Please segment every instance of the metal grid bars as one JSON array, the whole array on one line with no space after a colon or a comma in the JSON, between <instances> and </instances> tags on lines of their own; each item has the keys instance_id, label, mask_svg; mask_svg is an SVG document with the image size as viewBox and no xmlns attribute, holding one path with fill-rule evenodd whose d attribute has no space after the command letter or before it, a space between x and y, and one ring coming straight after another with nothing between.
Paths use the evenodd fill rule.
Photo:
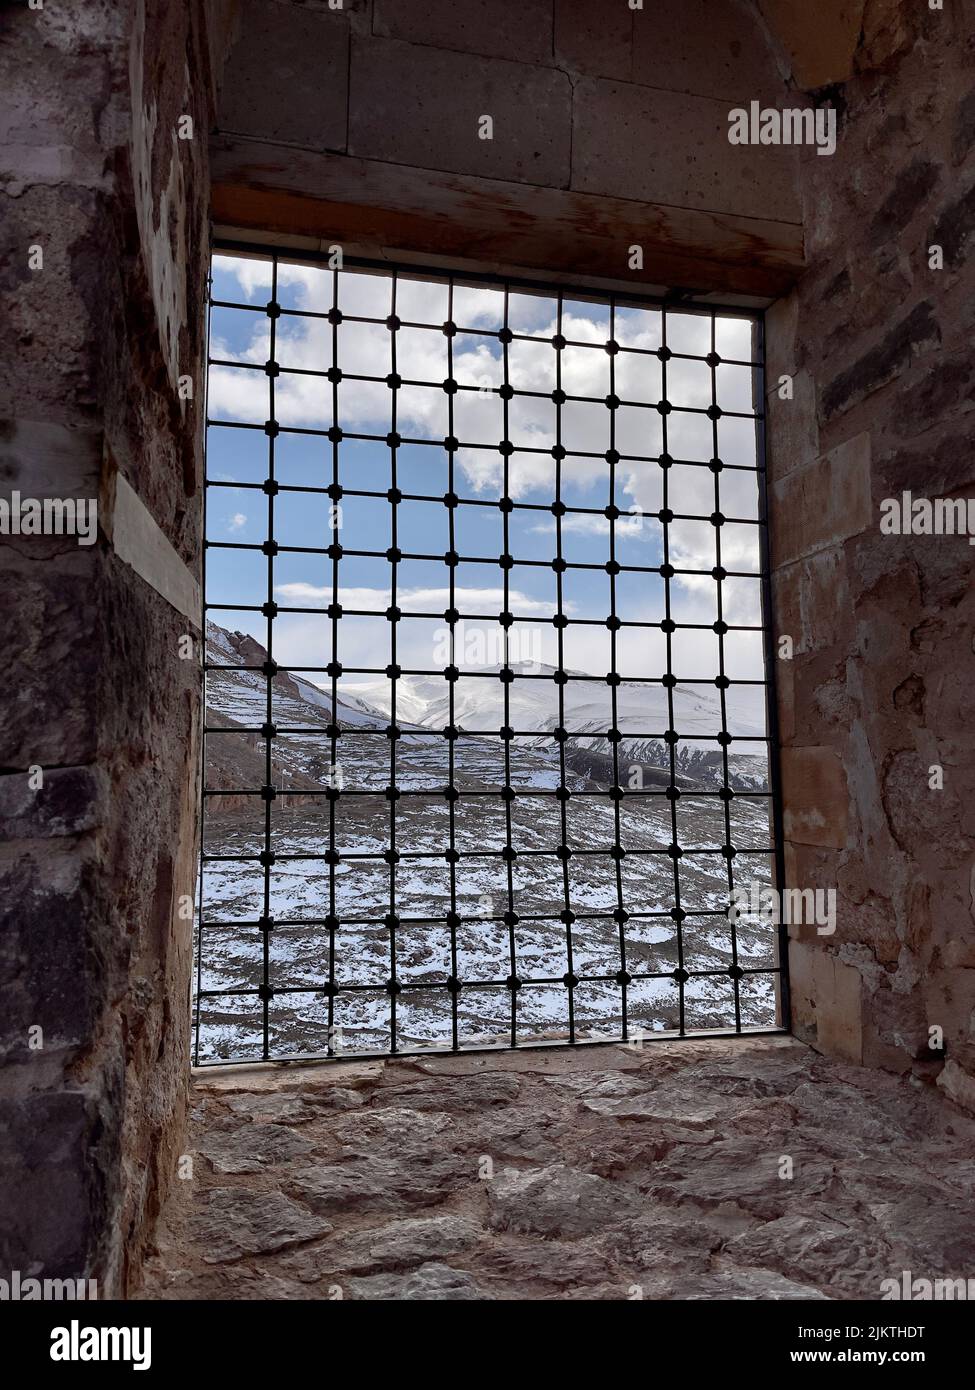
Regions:
<instances>
[{"instance_id":1,"label":"metal grid bars","mask_svg":"<svg viewBox=\"0 0 975 1390\"><path fill-rule=\"evenodd\" d=\"M206 728L195 1019L196 1063L308 1056L372 1055L779 1031L785 1004L781 930L760 893L781 879L770 651L760 319L732 310L347 261L342 268L228 247L215 256L211 289L206 500Z\"/></svg>"}]
</instances>

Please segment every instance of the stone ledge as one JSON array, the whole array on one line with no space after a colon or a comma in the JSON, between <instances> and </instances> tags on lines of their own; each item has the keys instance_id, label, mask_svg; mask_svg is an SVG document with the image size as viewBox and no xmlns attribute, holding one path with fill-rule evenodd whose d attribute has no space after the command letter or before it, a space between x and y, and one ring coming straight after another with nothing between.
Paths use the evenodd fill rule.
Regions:
<instances>
[{"instance_id":1,"label":"stone ledge","mask_svg":"<svg viewBox=\"0 0 975 1390\"><path fill-rule=\"evenodd\" d=\"M263 1062L221 1067L195 1067L191 1073L194 1088L198 1091L226 1093L264 1091L279 1089L308 1089L332 1085L353 1089L378 1083L382 1078L386 1062L380 1060L358 1061L350 1060L321 1063L293 1063Z\"/></svg>"}]
</instances>

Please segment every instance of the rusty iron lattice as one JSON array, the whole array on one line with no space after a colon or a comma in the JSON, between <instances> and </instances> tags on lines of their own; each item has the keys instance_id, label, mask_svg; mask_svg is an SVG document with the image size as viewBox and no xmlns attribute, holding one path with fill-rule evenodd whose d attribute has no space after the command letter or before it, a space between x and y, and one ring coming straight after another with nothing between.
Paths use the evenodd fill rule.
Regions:
<instances>
[{"instance_id":1,"label":"rusty iron lattice","mask_svg":"<svg viewBox=\"0 0 975 1390\"><path fill-rule=\"evenodd\" d=\"M244 483L208 474L204 487L207 510L220 489L247 487L267 510L263 541L206 539L206 549L266 556L267 592L264 604L210 602L204 577L204 622L229 610L263 616L267 662L257 666L204 663L206 682L215 670L249 671L265 681L265 720L239 729L263 746L264 785L231 789L233 795L261 800L261 849L254 854L211 854L203 843L196 933L195 1060L199 1066L244 1060L428 1054L430 1047L400 1036L398 1014L414 989L437 994L450 1029L437 1049L451 1051L618 1041L784 1032L788 1009L784 926L777 926L772 964L740 965L735 919L724 909L701 910L682 900L682 862L688 852L721 858L730 897L738 854L768 854L782 884L782 833L779 794L764 453L763 318L738 307L694 304L684 297L609 296L580 287L443 272L346 258L343 269L330 270L331 306L313 311L279 303L279 266L323 266L324 257L290 256L224 243L217 251L265 257L272 289L266 305L211 298L211 309L240 310L267 324L267 362L209 356L209 366L249 372L269 403L266 423L207 418L208 430L246 430L265 435L266 479ZM409 737L446 743L448 833L436 857L449 866L449 908L438 918L402 918L398 912L397 873L435 857L403 848L397 838L399 806L432 792L396 786L403 729L397 723L397 638L403 624L417 617L448 625L486 621L485 614L464 613L455 602L457 566L487 560L456 549L457 515L474 508L500 510L504 552L493 558L504 600L492 620L503 628L505 657L498 670L462 672L452 661L444 669L407 672L444 681L449 712L444 728L410 728ZM329 765L341 764L344 740L372 740L389 776L383 791L324 786L299 793L328 803L327 833L311 853L277 851L271 806L295 793L274 785L272 762L276 740L303 732L323 740ZM675 752L683 734L675 708L674 635L683 626L717 634L718 666L706 674L720 709L721 785L707 790L682 791ZM390 509L391 546L383 550L345 549L333 532L316 547L289 545L276 528L276 502L285 495L383 499ZM507 665L508 638L520 621L508 605L512 577L521 565L544 566L555 573L556 604L550 619L557 637L558 666L549 676L518 675ZM552 789L511 785L511 742L531 732L511 727L510 692L515 679L555 680L559 721L549 730L560 777ZM668 728L639 731L667 745L670 771L658 784L633 789L622 775L616 694L622 679L665 689ZM612 721L604 734L613 774L605 789L570 790L566 759L575 732L566 724L565 691L577 680L608 685ZM486 389L454 378L454 338L459 333L480 338L497 353L503 436L495 445L453 437L457 394ZM513 443L508 427L512 401L542 394L512 386L508 365L512 344L524 339L548 344L554 358L554 447ZM569 849L568 807L578 797L596 797L612 809L616 835L605 851L614 906L588 912L573 900L573 864L590 851ZM656 566L619 562L616 533L628 513L618 506L617 477L621 466L660 469L662 558ZM618 355L625 350L658 359L662 385L658 402L631 402L659 417L662 448L645 456L617 449L617 411L629 403L616 395ZM605 406L607 506L583 507L562 502L564 471L582 453L562 423L573 400ZM562 354L580 344L562 334L564 305L584 301L601 310L610 327L599 347L608 355L609 393L605 398L575 397L563 389ZM233 862L255 864L263 878L261 915L234 923L213 919L204 885L208 864ZM319 917L274 918L271 889L275 869L304 857L328 866L328 907ZM289 667L275 661L275 626L285 614L323 614L330 620L332 661L316 666ZM292 669L313 677L330 700L330 724L311 730L275 725L272 681ZM333 1045L337 1007L342 996L385 993L389 1047L361 1050ZM339 869L371 860L389 865L389 898L383 915L353 918L335 905ZM336 849L336 814L344 800L369 796L388 801L388 841L382 851ZM282 556L316 554L328 566L330 599L325 608L275 602L275 569ZM473 858L500 860L507 880L507 901L493 917L465 918L457 889L457 866ZM242 934L255 943L255 981L205 989L203 971L213 928ZM382 728L341 727L339 681L350 675L390 679L390 721ZM559 862L562 879L562 911L535 915L515 912L514 868L541 855ZM208 1056L200 1041L206 1010L242 1000L259 1041L242 1057ZM458 931L489 920L507 933L508 974L466 979L458 957ZM405 934L421 927L447 928L450 968L431 984L398 975L398 950ZM408 501L445 508L450 548L438 555L402 551L397 544L397 512ZM505 722L492 730L459 729L454 719L454 691L462 675L501 683ZM439 561L450 598L447 610L403 613L396 600L400 567L413 560ZM505 781L493 790L454 785L457 741L489 734L501 742ZM331 365L296 368L278 359L279 324L292 318L316 319L331 330ZM464 797L490 798L503 807L506 842L494 850L457 848L456 807ZM555 798L561 842L543 850L516 850L512 843L512 806L524 796ZM389 663L384 667L343 666L337 658L347 617L385 617L389 626ZM329 429L281 422L275 417L275 388L289 372L313 381L333 422ZM383 325L389 337L389 368L372 375L342 373L343 324ZM342 568L352 557L384 564L391 598L386 610L344 607L339 600ZM389 974L384 982L355 979L355 962L341 962L344 926L367 922L385 933ZM510 1023L494 1041L467 1046L459 1017L460 1000L469 989L500 992ZM632 798L659 797L669 806L671 842L656 849L627 846L620 816ZM398 432L398 398L406 386L443 390L448 426L446 437ZM621 677L617 669L617 639L624 628L656 629L665 635L666 664L652 677ZM329 462L324 481L295 485L276 478L276 445L289 434L316 438ZM387 433L360 432L343 424L339 384L352 379L388 391ZM579 674L562 667L565 633L576 623L608 628L611 660L604 677ZM670 896L655 912L632 911L621 865L643 859L670 860ZM520 929L528 922L556 924L564 934L564 973L536 977L520 955ZM446 335L448 373L443 382L418 382L397 340L408 327ZM672 970L639 970L626 925L642 919L673 923L676 957ZM403 491L397 481L397 455L406 445L421 445L447 461L446 493ZM679 817L682 796L712 797L723 816L723 844L706 849L682 845ZM564 1035L553 1042L519 1026L520 1000L537 987L564 989ZM311 927L319 934L319 964L314 982L292 980L272 957L271 940ZM388 276L391 312L384 319L342 313L341 282L349 273ZM320 1015L298 1052L277 1046L271 1006L283 997L319 999ZM397 290L404 277L437 283L447 295L447 321L431 325L397 317ZM607 573L610 610L604 619L574 617L564 598L564 578L575 569ZM668 981L676 1000L676 1028L644 1032L628 1000L640 981ZM456 457L461 450L500 453L504 481L497 498L465 496ZM674 466L695 467L713 478L713 512L691 517L671 507L670 476ZM575 514L607 522L605 560L598 566L563 558L563 528ZM615 971L592 973L578 967L574 946L585 923L612 923L620 957ZM617 584L624 573L662 579L662 607L653 622L618 616ZM504 296L501 327L470 328L453 321L456 287L485 286ZM619 991L619 1023L609 1035L578 1024L575 1002L578 990L596 981ZM714 567L690 570L673 561L672 527L693 518L713 527ZM510 485L512 461L531 454L554 458L554 501L524 502ZM513 294L540 294L556 303L557 332L543 339L509 328L509 303ZM668 423L681 412L711 421L711 459L685 459L668 455ZM687 577L712 587L718 619L712 624L683 624L672 619L672 587ZM711 405L678 405L667 400L668 366L693 360L710 368ZM511 519L524 511L547 517L554 541L546 559L522 559L508 550ZM719 1025L696 1030L686 1017L687 992L700 977L726 981L727 1009ZM763 678L736 681L725 674L725 643L736 630L762 633ZM727 695L737 685L763 686L765 735L730 734ZM745 576L758 580L762 621L749 627L724 622L721 591L728 580ZM389 450L389 488L364 489L343 456L350 440ZM769 809L769 844L735 844L731 810L737 797L763 797ZM690 927L730 937L730 964L721 970L688 970L685 949ZM661 340L658 348L622 347L616 339L617 319L625 309L660 311ZM733 790L729 780L729 748L765 752L769 776L762 790ZM720 420L729 417L754 421L754 460L747 465L720 459ZM720 508L728 474L745 469L757 475L757 516L725 516ZM751 411L727 411L718 406L718 369L728 363L751 369ZM772 978L777 1022L754 1027L743 1014L742 990L753 975ZM675 314L701 316L709 323L710 349L698 355L667 346ZM722 531L729 524L753 526L755 567L744 570L722 565ZM718 317L749 321L752 347L748 358L722 358L715 349ZM232 731L208 720L203 742L224 738ZM204 785L202 807L229 791Z\"/></svg>"}]
</instances>

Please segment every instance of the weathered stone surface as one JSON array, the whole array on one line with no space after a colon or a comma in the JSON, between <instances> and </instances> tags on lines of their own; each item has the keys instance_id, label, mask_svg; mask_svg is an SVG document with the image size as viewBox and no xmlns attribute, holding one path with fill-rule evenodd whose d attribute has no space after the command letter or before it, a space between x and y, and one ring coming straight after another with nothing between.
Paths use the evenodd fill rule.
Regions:
<instances>
[{"instance_id":1,"label":"weathered stone surface","mask_svg":"<svg viewBox=\"0 0 975 1390\"><path fill-rule=\"evenodd\" d=\"M809 1285L796 1282L774 1271L758 1268L723 1271L709 1278L702 1279L699 1284L685 1295L688 1299L727 1300L820 1301L829 1299L829 1295Z\"/></svg>"},{"instance_id":2,"label":"weathered stone surface","mask_svg":"<svg viewBox=\"0 0 975 1390\"><path fill-rule=\"evenodd\" d=\"M583 0L554 0L554 42L555 56L561 67L592 76L610 77L631 81L633 77L633 12L625 5L596 11Z\"/></svg>"},{"instance_id":3,"label":"weathered stone surface","mask_svg":"<svg viewBox=\"0 0 975 1390\"><path fill-rule=\"evenodd\" d=\"M213 1188L190 1219L190 1228L194 1239L200 1243L202 1261L208 1264L237 1259L244 1255L267 1255L327 1234L332 1228L329 1223L276 1191L254 1191L238 1188Z\"/></svg>"},{"instance_id":4,"label":"weathered stone surface","mask_svg":"<svg viewBox=\"0 0 975 1390\"><path fill-rule=\"evenodd\" d=\"M545 1238L581 1236L594 1233L637 1214L642 1206L638 1193L622 1184L615 1184L597 1176L561 1165L553 1165L534 1171L502 1170L487 1186L490 1221L495 1230L537 1234Z\"/></svg>"},{"instance_id":5,"label":"weathered stone surface","mask_svg":"<svg viewBox=\"0 0 975 1390\"><path fill-rule=\"evenodd\" d=\"M476 1162L468 1158L434 1152L426 1157L419 1169L404 1165L399 1158L381 1154L367 1154L355 1163L329 1164L295 1171L284 1181L287 1192L321 1215L331 1215L338 1210L395 1211L436 1204L451 1194L477 1182Z\"/></svg>"},{"instance_id":6,"label":"weathered stone surface","mask_svg":"<svg viewBox=\"0 0 975 1390\"><path fill-rule=\"evenodd\" d=\"M454 1122L448 1114L415 1110L407 1107L394 1106L386 1109L356 1111L345 1116L335 1127L336 1137L348 1153L369 1153L378 1145L398 1144L405 1158L419 1151L425 1151L436 1141L444 1144L446 1133L454 1129Z\"/></svg>"},{"instance_id":7,"label":"weathered stone surface","mask_svg":"<svg viewBox=\"0 0 975 1390\"><path fill-rule=\"evenodd\" d=\"M829 419L855 402L892 381L910 365L914 357L941 342L941 331L931 302L925 301L917 305L884 335L880 343L866 351L862 357L841 372L826 386L821 397L824 416ZM948 226L942 228L941 235L955 246Z\"/></svg>"},{"instance_id":8,"label":"weathered stone surface","mask_svg":"<svg viewBox=\"0 0 975 1390\"><path fill-rule=\"evenodd\" d=\"M231 1174L251 1173L300 1158L312 1151L314 1145L282 1125L274 1124L253 1125L241 1130L213 1130L199 1150L217 1172Z\"/></svg>"},{"instance_id":9,"label":"weathered stone surface","mask_svg":"<svg viewBox=\"0 0 975 1390\"><path fill-rule=\"evenodd\" d=\"M944 1275L955 1275L970 1268L972 1260L971 1236L972 1208L970 1196L961 1201L944 1197L939 1204L933 1205L928 1194L916 1192L889 1204L878 1198L871 1206L871 1211L884 1238L904 1260L903 1268L912 1267L916 1273L929 1270Z\"/></svg>"},{"instance_id":10,"label":"weathered stone surface","mask_svg":"<svg viewBox=\"0 0 975 1390\"><path fill-rule=\"evenodd\" d=\"M315 1105L294 1129L323 1155L263 1167L263 1133L284 1124L250 1119L243 1092L208 1093L194 1113L197 1151L232 1132L254 1147L255 1166L232 1187L201 1163L193 1181L181 1183L148 1276L147 1296L279 1298L619 1300L640 1289L644 1299L874 1298L891 1269L961 1268L975 1245L975 1217L970 1202L975 1121L944 1101L933 1088L829 1061L790 1039L657 1045L642 1052L580 1051L564 1073L507 1071L501 1053L468 1076L456 1072L457 1058L391 1063L366 1108L350 1114ZM277 1093L257 1074L252 1099L257 1106L278 1095L295 1101L291 1075L281 1068ZM443 1112L415 1108L440 1060ZM716 1116L708 1128L688 1127L679 1113L696 1105ZM479 1097L501 1096L504 1104L473 1109L463 1087L474 1079ZM622 1119L611 1107L646 1103L648 1114ZM514 1163L506 1155L515 1144L523 1151ZM653 1100L667 1116L649 1113Z\"/></svg>"},{"instance_id":11,"label":"weathered stone surface","mask_svg":"<svg viewBox=\"0 0 975 1390\"><path fill-rule=\"evenodd\" d=\"M704 1220L694 1218L681 1209L674 1209L654 1204L648 1213L627 1225L624 1247L626 1258L638 1272L652 1272L664 1279L672 1277L677 1265L683 1273L702 1272L710 1269L711 1255L722 1247L724 1235Z\"/></svg>"},{"instance_id":12,"label":"weathered stone surface","mask_svg":"<svg viewBox=\"0 0 975 1390\"><path fill-rule=\"evenodd\" d=\"M217 1093L238 1093L249 1094L259 1091L277 1092L282 1089L300 1092L301 1099L315 1105L320 1097L329 1098L336 1087L353 1090L371 1087L381 1081L386 1065L381 1061L343 1061L318 1065L287 1066L273 1063L203 1069L196 1072L194 1084L199 1091Z\"/></svg>"},{"instance_id":13,"label":"weathered stone surface","mask_svg":"<svg viewBox=\"0 0 975 1390\"><path fill-rule=\"evenodd\" d=\"M794 939L790 943L791 982L793 991L793 1023L799 1037L844 1060L861 1061L863 1044L862 1000L863 988L862 978L855 966L842 961L822 942L799 941Z\"/></svg>"},{"instance_id":14,"label":"weathered stone surface","mask_svg":"<svg viewBox=\"0 0 975 1390\"><path fill-rule=\"evenodd\" d=\"M772 206L779 221L800 221L796 188L797 150L784 146L733 146L728 143L728 102L594 78L578 79L573 92L572 187L580 191L701 208L721 208L750 217L768 216ZM655 152L651 161L644 156L648 148Z\"/></svg>"},{"instance_id":15,"label":"weathered stone surface","mask_svg":"<svg viewBox=\"0 0 975 1390\"><path fill-rule=\"evenodd\" d=\"M220 128L247 135L259 135L319 149L343 150L347 143L349 26L345 15L338 11L313 12L297 5L280 6L255 0L243 0L237 40L230 50L224 74Z\"/></svg>"},{"instance_id":16,"label":"weathered stone surface","mask_svg":"<svg viewBox=\"0 0 975 1390\"><path fill-rule=\"evenodd\" d=\"M655 4L633 12L632 33L633 54L632 81L646 86L719 98L732 104L767 98L773 101L782 91L782 78L758 17L744 11L732 0L656 0Z\"/></svg>"},{"instance_id":17,"label":"weathered stone surface","mask_svg":"<svg viewBox=\"0 0 975 1390\"><path fill-rule=\"evenodd\" d=\"M862 1297L876 1274L891 1258L889 1247L878 1231L864 1228L864 1222L843 1223L835 1220L829 1208L824 1206L813 1215L790 1214L758 1226L731 1241L725 1248L725 1256L736 1264L767 1268L798 1282L807 1283L831 1290L834 1297Z\"/></svg>"},{"instance_id":18,"label":"weathered stone surface","mask_svg":"<svg viewBox=\"0 0 975 1390\"><path fill-rule=\"evenodd\" d=\"M482 1111L508 1105L516 1101L522 1088L516 1075L502 1072L484 1072L456 1081L441 1077L399 1085L396 1089L397 1100L402 1104L424 1111L431 1109L442 1111L448 1107L452 1113L468 1111Z\"/></svg>"},{"instance_id":19,"label":"weathered stone surface","mask_svg":"<svg viewBox=\"0 0 975 1390\"><path fill-rule=\"evenodd\" d=\"M937 1084L951 1100L970 1112L975 1113L975 1077L965 1070L954 1059L949 1058L938 1078Z\"/></svg>"},{"instance_id":20,"label":"weathered stone surface","mask_svg":"<svg viewBox=\"0 0 975 1390\"><path fill-rule=\"evenodd\" d=\"M736 1203L746 1210L767 1220L779 1217L788 1203L820 1195L828 1189L834 1177L834 1164L783 1134L765 1136L761 1149L756 1148L754 1137L723 1139L687 1155L677 1149L647 1174L644 1180L647 1191L658 1200L689 1201L700 1207L716 1207L726 1203ZM784 1176L780 1161L784 1157L792 1158L792 1177Z\"/></svg>"},{"instance_id":21,"label":"weathered stone surface","mask_svg":"<svg viewBox=\"0 0 975 1390\"><path fill-rule=\"evenodd\" d=\"M227 1103L229 1109L235 1114L258 1123L273 1122L292 1124L303 1124L314 1118L315 1110L306 1104L300 1096L284 1092L235 1095L228 1098ZM356 1095L353 1091L346 1095Z\"/></svg>"},{"instance_id":22,"label":"weathered stone surface","mask_svg":"<svg viewBox=\"0 0 975 1390\"><path fill-rule=\"evenodd\" d=\"M467 1252L477 1245L483 1234L480 1224L468 1218L449 1214L396 1220L378 1228L355 1232L290 1256L283 1262L287 1271L302 1280L311 1282L343 1272L366 1274L387 1270L404 1270L433 1261L438 1262Z\"/></svg>"},{"instance_id":23,"label":"weathered stone surface","mask_svg":"<svg viewBox=\"0 0 975 1390\"><path fill-rule=\"evenodd\" d=\"M807 90L845 81L851 74L864 11L864 0L828 0L813 10L792 5L788 0L759 0L759 9L788 56L796 86Z\"/></svg>"},{"instance_id":24,"label":"weathered stone surface","mask_svg":"<svg viewBox=\"0 0 975 1390\"><path fill-rule=\"evenodd\" d=\"M404 1275L388 1274L348 1280L342 1288L346 1296L359 1300L404 1301L469 1301L490 1300L494 1295L485 1291L470 1273L436 1262L429 1262Z\"/></svg>"},{"instance_id":25,"label":"weathered stone surface","mask_svg":"<svg viewBox=\"0 0 975 1390\"><path fill-rule=\"evenodd\" d=\"M174 655L188 621L119 560L107 500L111 478L127 479L183 565L198 562L204 288L209 235L206 133L211 125L209 62L203 8L144 1L49 10L6 6L0 48L0 101L6 136L0 190L0 285L7 347L0 370L0 475L6 492L97 501L99 532L90 547L69 536L5 538L1 559L11 696L0 725L8 829L1 874L17 908L3 924L4 1050L14 1064L4 1069L0 1102L21 1117L2 1134L0 1165L17 1173L31 1153L48 1157L27 1165L47 1215L26 1203L11 1179L3 1183L4 1265L43 1274L97 1277L101 1296L123 1295L135 1276L181 1149L187 1072L190 924L176 915L177 897L193 891L196 862L194 796L200 671ZM17 795L18 770L43 767L46 783L27 804ZM178 374L196 383L196 401L178 399ZM27 248L43 245L43 273L28 269ZM26 1051L30 1026L44 1029L43 1052ZM176 123L189 116L197 138L180 141Z\"/></svg>"},{"instance_id":26,"label":"weathered stone surface","mask_svg":"<svg viewBox=\"0 0 975 1390\"><path fill-rule=\"evenodd\" d=\"M105 814L104 800L107 794L107 782L100 769L89 767L51 769L46 773L43 786L34 790L30 787L26 772L0 776L0 829L6 839L79 835L95 828Z\"/></svg>"},{"instance_id":27,"label":"weathered stone surface","mask_svg":"<svg viewBox=\"0 0 975 1390\"><path fill-rule=\"evenodd\" d=\"M780 481L778 473L772 487L775 509L770 518L776 566L787 565L818 550L835 546L876 524L872 495L870 437L861 433L821 457L800 467L792 467ZM783 631L792 633L797 625L786 620ZM799 403L783 403L783 408Z\"/></svg>"},{"instance_id":28,"label":"weathered stone surface","mask_svg":"<svg viewBox=\"0 0 975 1390\"><path fill-rule=\"evenodd\" d=\"M546 1075L563 1078L582 1073L588 1076L593 1067L600 1065L587 1052L555 1048L503 1052L488 1056L472 1054L430 1059L419 1059L414 1064L416 1070L429 1074L451 1076L456 1075L471 1076L486 1071L498 1071ZM611 1046L599 1049L599 1057L605 1065L614 1071L638 1069L641 1064L640 1055L632 1050Z\"/></svg>"},{"instance_id":29,"label":"weathered stone surface","mask_svg":"<svg viewBox=\"0 0 975 1390\"><path fill-rule=\"evenodd\" d=\"M568 187L571 120L571 87L567 75L556 70L420 46L390 39L363 39L353 38L351 63L349 152L356 156L499 179ZM479 119L486 114L493 119L493 138L479 137Z\"/></svg>"},{"instance_id":30,"label":"weathered stone surface","mask_svg":"<svg viewBox=\"0 0 975 1390\"><path fill-rule=\"evenodd\" d=\"M782 769L785 833L789 840L798 843L842 848L846 846L849 796L844 768L835 750L829 747L794 747L782 750ZM786 887L804 887L808 885L790 885Z\"/></svg>"}]
</instances>

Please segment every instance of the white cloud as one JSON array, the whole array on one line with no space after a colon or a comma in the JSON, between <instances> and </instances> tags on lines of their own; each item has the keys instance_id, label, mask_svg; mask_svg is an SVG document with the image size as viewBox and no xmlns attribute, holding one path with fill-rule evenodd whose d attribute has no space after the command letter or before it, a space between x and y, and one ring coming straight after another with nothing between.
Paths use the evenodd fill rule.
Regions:
<instances>
[{"instance_id":1,"label":"white cloud","mask_svg":"<svg viewBox=\"0 0 975 1390\"><path fill-rule=\"evenodd\" d=\"M397 592L397 605L405 612L444 612L451 604L450 590L447 586L440 588L400 588ZM339 586L338 601L344 608L374 610L381 614L392 602L392 590L385 588ZM334 600L331 586L316 586L302 581L277 585L275 591L280 599L293 601L296 607L326 606ZM479 608L499 612L504 606L504 590L500 588L475 588L456 586L454 592L454 606L460 611L471 611ZM551 615L551 605L526 595L515 589L509 589L508 599L511 610L523 614ZM564 604L563 609L567 612L575 611L572 604Z\"/></svg>"},{"instance_id":2,"label":"white cloud","mask_svg":"<svg viewBox=\"0 0 975 1390\"><path fill-rule=\"evenodd\" d=\"M562 518L561 529L563 534L569 533L589 535L604 535L608 537L610 532L610 521L605 517L583 514L568 514ZM622 516L614 523L614 531L617 539L650 539L650 533L643 516L636 514ZM540 534L556 534L556 524L555 519L541 523L530 528L532 532Z\"/></svg>"},{"instance_id":3,"label":"white cloud","mask_svg":"<svg viewBox=\"0 0 975 1390\"><path fill-rule=\"evenodd\" d=\"M509 374L515 389L547 393L545 397L516 396L509 404L509 436L516 447L544 449L545 455L517 453L509 459L509 494L516 498L551 487L553 461L547 452L555 443L556 410L549 394L556 387L555 354L546 340L557 332L557 319L531 323L533 304L522 315L540 342L515 341L509 349ZM561 327L564 336L585 345L567 347L561 355L561 386L569 394L593 399L562 406L562 442L568 449L595 457L568 461L562 471L580 485L605 475L603 455L610 446L609 414L603 402L610 389L610 356L602 350L606 327L578 313L565 312ZM403 387L397 394L397 429L403 437L440 438L448 432L446 394L438 388L448 374L447 339L436 329L401 329L397 365L401 377L433 384L428 387ZM616 412L616 449L653 458L662 449L662 421L653 407L661 395L661 364L657 358L622 351L613 358L615 392L627 404ZM256 372L214 367L210 374L209 403L211 416L262 424L269 414L268 381ZM275 380L275 415L281 424L327 429L334 424L331 387L322 377L283 374ZM283 317L277 320L275 354L280 366L324 372L334 365L332 326L320 320ZM391 391L382 383L342 380L338 390L338 425L357 432L384 434L390 430ZM347 374L384 377L391 369L390 336L383 325L345 324L339 330L339 366ZM494 446L503 436L503 405L495 393L458 392L454 397L454 434L463 442ZM453 376L459 383L498 386L501 381L501 363L486 341L461 333L454 339ZM387 315L389 278L344 272L340 278L342 311ZM320 310L331 307L331 274L316 267L279 265L279 298L284 284L295 290L295 304ZM670 360L667 369L669 399L682 405L707 406L710 402L710 372L701 363ZM501 295L492 289L455 290L454 318L465 327L498 328ZM505 473L502 456L487 449L460 451L458 462L471 487L478 493L498 491ZM711 426L706 417L668 416L671 453L692 448L703 462L711 455ZM247 319L252 335L235 360L263 366L270 351L270 327L266 318ZM236 276L246 298L254 297L268 269L259 262L228 258L218 263ZM622 486L646 509L657 509L659 501L646 502L637 494L647 488L647 466L634 466L621 477ZM629 347L655 348L660 339L656 316L646 315L648 323L623 335ZM225 340L214 339L212 356L234 358ZM714 488L710 473L699 469L702 498ZM659 489L659 475L648 484L651 493Z\"/></svg>"}]
</instances>

